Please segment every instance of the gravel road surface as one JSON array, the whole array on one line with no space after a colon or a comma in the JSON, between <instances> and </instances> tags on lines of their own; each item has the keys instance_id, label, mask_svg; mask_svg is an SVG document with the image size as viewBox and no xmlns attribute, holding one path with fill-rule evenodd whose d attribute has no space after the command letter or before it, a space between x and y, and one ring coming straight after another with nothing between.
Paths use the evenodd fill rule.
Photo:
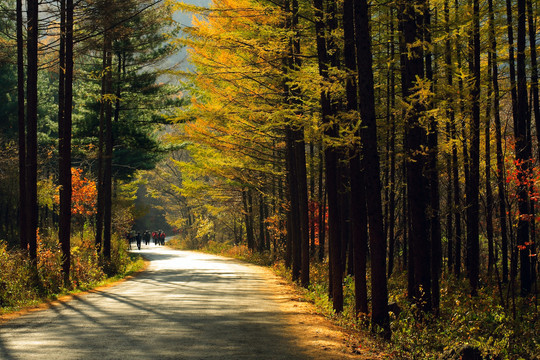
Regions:
<instances>
[{"instance_id":1,"label":"gravel road surface","mask_svg":"<svg viewBox=\"0 0 540 360\"><path fill-rule=\"evenodd\" d=\"M46 310L30 313L0 324L0 360L25 359L189 359L307 359L305 353L291 340L277 302L272 297L272 293L268 290L266 277L252 267L230 259L198 253L181 251L150 245L138 251L151 261L147 271L134 278L99 292L77 296L74 300L61 303Z\"/></svg>"}]
</instances>

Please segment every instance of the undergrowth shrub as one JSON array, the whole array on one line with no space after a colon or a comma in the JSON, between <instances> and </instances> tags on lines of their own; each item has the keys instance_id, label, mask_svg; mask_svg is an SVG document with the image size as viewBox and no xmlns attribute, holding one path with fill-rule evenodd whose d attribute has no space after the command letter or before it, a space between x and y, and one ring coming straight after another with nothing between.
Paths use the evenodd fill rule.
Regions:
<instances>
[{"instance_id":1,"label":"undergrowth shrub","mask_svg":"<svg viewBox=\"0 0 540 360\"><path fill-rule=\"evenodd\" d=\"M39 278L39 282L42 292L46 295L58 293L62 287L63 283L62 268L62 254L58 242L49 237L42 237L38 235L37 242L37 267Z\"/></svg>"},{"instance_id":2,"label":"undergrowth shrub","mask_svg":"<svg viewBox=\"0 0 540 360\"><path fill-rule=\"evenodd\" d=\"M72 245L71 250L71 263L70 280L73 288L85 288L102 280L105 276L105 275L100 265L99 257L94 244L93 241L86 240L82 240L76 245Z\"/></svg>"},{"instance_id":3,"label":"undergrowth shrub","mask_svg":"<svg viewBox=\"0 0 540 360\"><path fill-rule=\"evenodd\" d=\"M35 290L31 285L31 268L28 262L20 251L8 251L6 242L0 240L0 307L5 308L11 308L16 307L20 303L21 299L31 300L36 298L37 294Z\"/></svg>"},{"instance_id":4,"label":"undergrowth shrub","mask_svg":"<svg viewBox=\"0 0 540 360\"><path fill-rule=\"evenodd\" d=\"M34 266L22 251L8 248L6 241L0 241L0 312L10 311L19 307L29 305L42 299L56 296L71 290L85 290L96 285L107 277L126 273L136 268L140 268L144 265L140 258L134 259L127 250L127 244L114 236L111 245L111 260L105 265L98 254L92 237L82 234L71 238L71 258L70 281L68 289L64 288L62 269L62 253L56 238L49 236L38 236L37 243L37 262Z\"/></svg>"}]
</instances>

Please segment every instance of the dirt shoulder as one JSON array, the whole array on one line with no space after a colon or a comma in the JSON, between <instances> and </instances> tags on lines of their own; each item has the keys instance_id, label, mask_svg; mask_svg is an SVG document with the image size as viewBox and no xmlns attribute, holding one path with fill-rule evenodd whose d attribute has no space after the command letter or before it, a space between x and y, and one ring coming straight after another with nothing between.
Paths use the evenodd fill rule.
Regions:
<instances>
[{"instance_id":1,"label":"dirt shoulder","mask_svg":"<svg viewBox=\"0 0 540 360\"><path fill-rule=\"evenodd\" d=\"M374 347L374 340L360 333L346 330L334 323L317 312L316 306L307 301L297 289L286 281L278 276L269 269L253 265L254 269L264 275L268 280L271 291L274 295L274 299L280 306L284 318L289 326L288 330L296 345L304 349L307 356L311 359L319 360L326 359L382 359L389 358Z\"/></svg>"}]
</instances>

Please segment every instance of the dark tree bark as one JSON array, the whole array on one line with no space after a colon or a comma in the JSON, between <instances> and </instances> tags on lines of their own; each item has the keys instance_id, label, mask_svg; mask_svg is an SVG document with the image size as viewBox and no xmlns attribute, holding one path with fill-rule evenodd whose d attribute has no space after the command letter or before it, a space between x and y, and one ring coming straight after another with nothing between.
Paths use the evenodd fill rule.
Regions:
<instances>
[{"instance_id":1,"label":"dark tree bark","mask_svg":"<svg viewBox=\"0 0 540 360\"><path fill-rule=\"evenodd\" d=\"M265 230L264 217L265 219L264 212L264 198L262 193L260 193L259 196L259 239L258 248L257 250L262 253L265 250L266 246L266 239Z\"/></svg>"},{"instance_id":2,"label":"dark tree bark","mask_svg":"<svg viewBox=\"0 0 540 360\"><path fill-rule=\"evenodd\" d=\"M508 41L508 62L509 68L511 97L512 103L512 108L514 123L514 127L517 127L517 100L516 77L515 61L514 46L514 38L513 21L512 0L506 0L506 13Z\"/></svg>"},{"instance_id":3,"label":"dark tree bark","mask_svg":"<svg viewBox=\"0 0 540 360\"><path fill-rule=\"evenodd\" d=\"M297 142L296 144L297 137L295 132L289 124L286 131L287 133L286 139L287 145L287 161L289 197L290 225L291 225L290 232L287 234L291 248L292 272L293 281L300 279L301 263L301 245L300 202L298 191L298 183L299 177L296 158L297 151L296 150Z\"/></svg>"},{"instance_id":4,"label":"dark tree bark","mask_svg":"<svg viewBox=\"0 0 540 360\"><path fill-rule=\"evenodd\" d=\"M372 326L374 330L378 328L382 329L382 333L385 338L390 338L391 332L388 311L388 295L386 273L386 244L384 232L382 207L381 198L382 190L380 178L380 167L377 140L377 131L374 92L371 43L370 35L368 5L366 0L356 0L355 5L355 16L358 80L359 110L363 125L361 132L363 141L362 153L365 176L366 200L367 205L369 229L369 236L371 255Z\"/></svg>"},{"instance_id":5,"label":"dark tree bark","mask_svg":"<svg viewBox=\"0 0 540 360\"><path fill-rule=\"evenodd\" d=\"M389 243L388 250L388 278L392 275L394 266L395 232L395 227L396 219L395 215L396 199L396 155L395 151L396 131L396 124L393 109L395 109L395 71L394 67L395 49L395 44L394 39L395 35L394 30L394 21L390 20L390 28L389 55L391 60L389 68L389 78L388 82L389 86L389 101L388 105L389 111L393 111L389 115L390 137L389 141L390 163L389 196L388 231L388 239ZM390 8L390 18L393 19L393 8Z\"/></svg>"},{"instance_id":6,"label":"dark tree bark","mask_svg":"<svg viewBox=\"0 0 540 360\"><path fill-rule=\"evenodd\" d=\"M17 98L18 120L18 144L19 152L18 156L19 166L19 228L20 246L24 251L28 250L28 219L26 190L26 153L25 108L25 91L24 50L23 27L23 17L22 0L17 0L16 5L17 66L18 92Z\"/></svg>"},{"instance_id":7,"label":"dark tree bark","mask_svg":"<svg viewBox=\"0 0 540 360\"><path fill-rule=\"evenodd\" d=\"M338 313L343 311L343 296L342 279L343 267L341 261L341 243L338 188L338 150L334 147L328 145L324 151L326 165L325 169L326 187L328 202L329 248L329 264L330 286L332 290L333 309ZM329 54L330 51L336 53L335 45L331 40L327 46L325 33L327 28L324 21L323 0L313 0L315 15L315 22L319 72L324 82L329 79L328 68L331 61ZM323 124L327 124L324 135L330 138L334 138L338 136L338 129L336 124L329 125L334 112L330 96L324 88L321 92L321 114ZM331 0L333 7L335 9L335 1ZM335 17L335 12L327 15ZM328 30L331 32L331 25Z\"/></svg>"},{"instance_id":8,"label":"dark tree bark","mask_svg":"<svg viewBox=\"0 0 540 360\"><path fill-rule=\"evenodd\" d=\"M292 246L292 266L293 280L301 280L302 286L307 287L309 283L309 229L306 162L304 135L303 129L295 124L288 124L286 129L288 178L291 218L291 237L290 242ZM300 39L297 33L298 21L298 0L285 1L285 8L289 15L286 26L292 30L293 34L289 41L288 54L284 62L285 79L289 77L289 71L299 68L301 64L299 56L300 50ZM295 103L300 95L298 88L292 87L285 80L284 85L286 100L291 105Z\"/></svg>"},{"instance_id":9,"label":"dark tree bark","mask_svg":"<svg viewBox=\"0 0 540 360\"><path fill-rule=\"evenodd\" d=\"M112 213L112 173L113 151L113 131L112 120L113 116L112 111L112 100L107 99L105 102L105 114L104 122L105 142L103 167L103 195L104 199L103 210L103 255L106 260L110 260L111 250ZM105 76L107 84L107 95L113 95L112 84L112 45L110 42L106 47L111 50L106 53L106 69ZM111 42L110 37L106 41Z\"/></svg>"},{"instance_id":10,"label":"dark tree bark","mask_svg":"<svg viewBox=\"0 0 540 360\"><path fill-rule=\"evenodd\" d=\"M310 142L309 147L309 164L310 168L309 189L309 198L312 202L316 198L315 193L315 161L314 146L313 142ZM315 258L316 249L315 242L315 215L313 207L308 206L309 216L311 220L309 223L310 257Z\"/></svg>"},{"instance_id":11,"label":"dark tree bark","mask_svg":"<svg viewBox=\"0 0 540 360\"><path fill-rule=\"evenodd\" d=\"M531 95L532 105L536 128L537 138L540 144L540 108L538 82L538 64L536 48L536 28L533 13L533 5L531 0L527 0L527 11L529 38L531 65ZM531 220L533 230L531 234L530 254L536 254L537 247L535 235L536 233L534 224L535 219L534 216ZM531 257L530 260L532 262L531 271L531 277L535 283L536 279L536 269L537 257ZM535 214L534 207L535 202L531 202L531 213ZM540 158L540 145L538 149L539 156L536 158Z\"/></svg>"},{"instance_id":12,"label":"dark tree bark","mask_svg":"<svg viewBox=\"0 0 540 360\"><path fill-rule=\"evenodd\" d=\"M469 174L470 178L468 190L466 194L467 218L467 270L472 294L476 296L479 283L479 195L480 131L480 39L480 23L479 4L478 0L473 0L473 27L471 35L472 37L472 57L470 60L470 67L472 78L473 78L471 91L471 110L470 137L471 144L470 149L470 169Z\"/></svg>"},{"instance_id":13,"label":"dark tree bark","mask_svg":"<svg viewBox=\"0 0 540 360\"><path fill-rule=\"evenodd\" d=\"M454 209L455 205L453 196L454 192L460 190L455 188L454 177L454 168L458 171L457 164L457 151L455 137L455 113L452 106L454 103L449 95L450 106L447 110L447 114L449 121L447 125L447 136L451 143L452 153L448 156L447 165L447 170L449 179L447 195L447 239L448 243L447 248L447 263L448 271L452 272L454 261L454 251L455 237L461 230L459 222L459 217L456 217L456 230L454 233ZM445 0L444 5L444 27L445 31L448 35L445 41L445 71L447 86L452 90L453 82L453 74L452 53L451 40L449 36L450 32L450 19L449 0ZM459 187L459 183L456 185Z\"/></svg>"},{"instance_id":14,"label":"dark tree bark","mask_svg":"<svg viewBox=\"0 0 540 360\"><path fill-rule=\"evenodd\" d=\"M456 222L456 239L455 250L454 273L457 278L461 277L462 255L462 247L463 237L460 230L460 235L457 234L458 230L458 225L461 229L461 211L462 207L461 202L461 195L459 189L459 173L457 151L454 157L454 180L455 188L454 196L455 200ZM463 166L465 181L465 195L469 190L470 181L469 168L469 153L466 139L468 138L465 130L465 126L462 126L461 130L463 141L462 139ZM463 79L459 76L458 83L459 94L458 101L461 120L463 120L465 110L464 99L464 88ZM461 45L461 36L458 31L456 38L456 59L459 71L462 71ZM459 1L455 0L455 22L459 23ZM456 124L453 138L457 140L459 131Z\"/></svg>"},{"instance_id":15,"label":"dark tree bark","mask_svg":"<svg viewBox=\"0 0 540 360\"><path fill-rule=\"evenodd\" d=\"M440 277L442 258L442 247L440 217L440 198L439 185L438 162L438 130L436 118L432 116L429 121L429 131L427 141L429 150L428 157L428 171L430 194L430 204L429 215L430 229L431 251L431 276L432 284L431 291L433 311L438 314L439 310L440 296L439 277ZM427 44L431 44L431 16L430 12L429 1L425 1L424 19L425 28L424 39ZM434 91L434 83L432 60L432 53L428 50L425 55L425 61L426 77L431 83L431 91Z\"/></svg>"},{"instance_id":16,"label":"dark tree bark","mask_svg":"<svg viewBox=\"0 0 540 360\"><path fill-rule=\"evenodd\" d=\"M319 155L318 184L318 191L319 213L319 232L318 236L319 242L319 248L318 257L320 262L324 261L325 256L326 236L326 195L324 183L323 181L324 177L324 151L320 145Z\"/></svg>"},{"instance_id":17,"label":"dark tree bark","mask_svg":"<svg viewBox=\"0 0 540 360\"><path fill-rule=\"evenodd\" d=\"M71 172L71 137L73 93L72 94L73 72L73 0L61 0L61 7L60 73L59 80L59 167L60 199L59 234L59 240L63 254L62 261L62 267L64 278L64 286L69 287L70 264L71 212L72 183Z\"/></svg>"},{"instance_id":18,"label":"dark tree bark","mask_svg":"<svg viewBox=\"0 0 540 360\"><path fill-rule=\"evenodd\" d=\"M302 286L307 288L310 281L309 263L310 265L309 237L308 195L306 162L304 132L303 127L296 130L297 143L295 149L296 151L295 156L298 175L297 191L299 199L300 241L301 271L300 278ZM292 45L293 65L295 69L301 68L300 49L300 36L298 32L299 10L298 0L292 0L292 28L294 32L294 36L292 40ZM301 96L298 89L291 89L295 99Z\"/></svg>"},{"instance_id":19,"label":"dark tree bark","mask_svg":"<svg viewBox=\"0 0 540 360\"><path fill-rule=\"evenodd\" d=\"M488 84L487 91L486 112L484 128L485 152L485 176L486 208L485 212L486 226L486 235L488 242L488 276L491 276L493 269L495 259L494 256L494 240L493 217L493 212L494 202L491 181L491 131L490 131L492 103L493 99L493 82L492 78L493 74L492 66L493 56L491 50L488 54L488 72L487 76Z\"/></svg>"},{"instance_id":20,"label":"dark tree bark","mask_svg":"<svg viewBox=\"0 0 540 360\"><path fill-rule=\"evenodd\" d=\"M105 149L106 123L105 116L107 104L106 95L110 92L108 86L110 85L107 79L106 71L108 62L107 63L108 54L111 50L110 34L109 31L105 31L103 35L104 36L103 43L102 65L103 73L101 83L101 96L99 120L98 141L98 170L97 191L98 189L96 216L96 234L95 245L98 253L101 253L103 242L104 215L105 209L104 175L105 161Z\"/></svg>"},{"instance_id":21,"label":"dark tree bark","mask_svg":"<svg viewBox=\"0 0 540 360\"><path fill-rule=\"evenodd\" d=\"M244 208L245 220L247 243L248 249L254 250L254 234L253 223L252 216L253 218L252 207L251 190L249 189L247 190L243 190L242 193L243 204Z\"/></svg>"},{"instance_id":22,"label":"dark tree bark","mask_svg":"<svg viewBox=\"0 0 540 360\"><path fill-rule=\"evenodd\" d=\"M38 219L37 184L37 129L38 107L38 89L37 85L38 69L38 20L39 8L37 0L29 0L27 3L27 19L28 23L27 36L27 122L27 133L26 144L27 148L26 159L26 194L27 198L26 209L28 224L28 234L29 256L32 261L37 261L37 241Z\"/></svg>"},{"instance_id":23,"label":"dark tree bark","mask_svg":"<svg viewBox=\"0 0 540 360\"><path fill-rule=\"evenodd\" d=\"M526 35L525 22L525 0L518 0L517 57L517 116L516 127L514 130L516 141L516 157L519 183L518 188L518 200L519 216L517 232L517 243L519 251L520 265L521 295L526 297L531 291L531 276L529 252L529 218L530 213L529 206L529 190L528 183L529 177L528 173L530 166L530 159L532 154L531 147L531 140L528 134L528 124L530 121L528 110L528 103L525 55L525 41Z\"/></svg>"},{"instance_id":24,"label":"dark tree bark","mask_svg":"<svg viewBox=\"0 0 540 360\"><path fill-rule=\"evenodd\" d=\"M402 18L401 23L402 39L406 47L410 49L410 56L402 56L402 85L404 99L412 103L405 119L406 123L406 140L408 207L410 222L410 250L414 264L414 292L412 296L423 311L431 311L432 307L431 296L431 246L428 233L428 220L426 212L429 205L429 199L425 190L428 184L425 173L426 157L423 151L427 144L426 131L420 123L420 115L424 110L423 105L414 99L415 78L424 78L424 61L422 47L417 45L423 42L422 30L424 21L422 11L424 4L424 0L402 1L400 12Z\"/></svg>"},{"instance_id":25,"label":"dark tree bark","mask_svg":"<svg viewBox=\"0 0 540 360\"><path fill-rule=\"evenodd\" d=\"M526 0L527 10L527 15L529 38L529 42L531 65L531 96L533 112L535 120L536 132L537 138L540 144L540 107L539 100L538 77L538 71L536 47L536 30L534 18L533 13L533 6L531 0Z\"/></svg>"},{"instance_id":26,"label":"dark tree bark","mask_svg":"<svg viewBox=\"0 0 540 360\"><path fill-rule=\"evenodd\" d=\"M488 0L489 24L489 35L490 49L492 61L493 100L494 118L496 145L497 179L499 214L499 223L501 235L502 271L502 281L507 283L508 277L508 247L506 209L505 180L505 172L502 145L501 123L499 107L500 107L500 97L498 75L497 46L495 32L493 4L493 0Z\"/></svg>"},{"instance_id":27,"label":"dark tree bark","mask_svg":"<svg viewBox=\"0 0 540 360\"><path fill-rule=\"evenodd\" d=\"M368 236L367 231L367 214L365 193L364 170L361 164L361 149L359 145L353 146L349 162L350 173L351 233L351 251L353 255L353 268L355 283L355 308L356 314L368 314L367 283L366 279L367 249ZM347 110L352 113L356 113L358 106L358 90L356 80L354 74L356 72L355 31L355 8L353 0L345 0L343 8L344 34L344 60L346 69L349 73L346 84L347 104Z\"/></svg>"}]
</instances>

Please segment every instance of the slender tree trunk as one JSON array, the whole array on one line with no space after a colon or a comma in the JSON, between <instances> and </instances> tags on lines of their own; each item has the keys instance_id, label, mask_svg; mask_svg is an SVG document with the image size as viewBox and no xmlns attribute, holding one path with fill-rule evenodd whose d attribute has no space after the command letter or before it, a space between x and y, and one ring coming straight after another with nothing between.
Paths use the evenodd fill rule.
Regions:
<instances>
[{"instance_id":1,"label":"slender tree trunk","mask_svg":"<svg viewBox=\"0 0 540 360\"><path fill-rule=\"evenodd\" d=\"M380 178L380 166L377 141L377 130L375 106L371 43L370 37L368 5L366 0L357 0L355 3L356 35L359 105L360 115L364 125L361 131L363 142L363 160L365 175L366 201L367 205L369 229L369 237L371 253L371 282L372 304L372 324L373 330L380 328L384 337L389 339L391 334L388 310L388 296L386 272L386 243L384 233L383 218L381 198L382 190Z\"/></svg>"},{"instance_id":2,"label":"slender tree trunk","mask_svg":"<svg viewBox=\"0 0 540 360\"><path fill-rule=\"evenodd\" d=\"M414 262L414 292L413 296L422 310L430 312L432 308L431 293L431 246L428 233L428 221L426 210L430 204L425 190L428 184L425 173L426 157L423 152L427 144L426 131L420 123L420 116L424 110L424 106L410 97L415 92L416 78L424 78L424 57L422 47L415 44L421 44L423 40L422 30L424 21L422 13L424 6L424 0L402 2L401 14L402 18L402 36L404 43L410 50L411 56L401 56L404 63L402 67L402 83L404 99L412 102L406 118L406 145L407 167L407 182L409 215L411 227L409 235L411 245L409 250L412 254Z\"/></svg>"},{"instance_id":3,"label":"slender tree trunk","mask_svg":"<svg viewBox=\"0 0 540 360\"><path fill-rule=\"evenodd\" d=\"M326 165L325 169L326 185L328 200L329 246L329 272L332 291L333 308L338 313L343 311L343 296L342 277L343 269L341 261L341 242L338 191L338 150L334 147L328 145L324 151ZM323 0L313 0L315 12L315 21L319 70L321 76L324 82L329 80L328 68L330 61L329 51L336 51L334 43L330 42L327 47L325 34L326 28L324 21ZM323 124L327 124L325 132L325 137L334 138L338 136L338 128L336 124L330 125L331 118L334 114L334 111L329 93L324 88L321 92L321 104L322 120ZM335 8L335 0L331 0L332 8ZM335 13L328 15L335 17Z\"/></svg>"},{"instance_id":4,"label":"slender tree trunk","mask_svg":"<svg viewBox=\"0 0 540 360\"><path fill-rule=\"evenodd\" d=\"M309 160L310 169L309 186L309 194L310 204L313 204L315 198L315 163L314 146L313 142L310 142L309 147ZM309 225L310 247L310 257L314 259L316 251L315 240L315 210L312 205L308 205L309 217L310 218Z\"/></svg>"},{"instance_id":5,"label":"slender tree trunk","mask_svg":"<svg viewBox=\"0 0 540 360\"><path fill-rule=\"evenodd\" d=\"M253 250L254 248L254 237L252 223L252 215L250 206L251 200L250 201L251 193L250 195L251 190L243 190L242 193L243 207L244 205L245 222L247 242L248 249Z\"/></svg>"},{"instance_id":6,"label":"slender tree trunk","mask_svg":"<svg viewBox=\"0 0 540 360\"><path fill-rule=\"evenodd\" d=\"M73 57L73 0L61 0L61 37L60 49L59 106L59 173L60 193L59 239L62 250L62 266L64 277L64 286L69 288L70 264L71 212L72 182L71 173L71 142L72 110Z\"/></svg>"},{"instance_id":7,"label":"slender tree trunk","mask_svg":"<svg viewBox=\"0 0 540 360\"><path fill-rule=\"evenodd\" d=\"M440 296L439 278L441 270L442 256L441 226L440 223L440 198L439 185L438 162L438 130L436 118L431 116L429 122L429 131L427 141L429 150L428 157L428 171L430 194L430 211L429 215L432 258L431 266L432 296L433 311L438 314L439 310ZM424 38L426 43L431 45L431 18L429 1L426 1L424 11L424 23L425 29ZM431 91L434 92L434 83L432 60L432 53L428 50L425 55L426 78L431 81ZM432 108L432 104L427 105Z\"/></svg>"},{"instance_id":8,"label":"slender tree trunk","mask_svg":"<svg viewBox=\"0 0 540 360\"><path fill-rule=\"evenodd\" d=\"M452 153L448 156L447 165L448 179L449 177L447 196L447 239L448 243L447 248L447 263L448 271L451 272L454 264L454 255L455 233L457 234L457 218L456 221L456 231L454 234L454 206L453 194L456 190L453 181L454 175L453 173L454 165L457 171L457 164L453 163L454 151L457 162L457 150L453 133L455 133L455 113L453 109L454 103L451 96L448 96L450 105L446 112L449 120L447 126L447 137L451 143ZM449 0L444 0L444 28L447 35L445 42L445 72L447 85L449 89L448 95L451 93L453 85L453 75L452 52L450 33L450 19Z\"/></svg>"},{"instance_id":9,"label":"slender tree trunk","mask_svg":"<svg viewBox=\"0 0 540 360\"><path fill-rule=\"evenodd\" d=\"M291 247L292 273L293 280L295 281L300 278L301 265L301 237L300 210L298 188L298 183L299 177L296 159L296 146L299 146L296 142L297 137L294 131L289 124L286 131L287 133L286 139L287 145L287 156L288 182L289 192L288 190L290 204L289 205L291 228L287 235L289 238L289 242Z\"/></svg>"},{"instance_id":10,"label":"slender tree trunk","mask_svg":"<svg viewBox=\"0 0 540 360\"><path fill-rule=\"evenodd\" d=\"M367 214L365 192L364 170L361 164L361 147L355 146L351 151L349 163L350 172L351 234L351 248L353 256L353 261L355 285L355 308L356 314L368 314L367 283L366 279L367 251L368 234L367 233ZM355 115L358 108L358 90L356 80L354 74L356 71L356 54L355 49L356 45L354 17L354 0L345 0L343 8L344 30L344 37L345 41L344 52L344 56L345 66L350 75L347 78L346 86L347 102L347 110Z\"/></svg>"},{"instance_id":11,"label":"slender tree trunk","mask_svg":"<svg viewBox=\"0 0 540 360\"><path fill-rule=\"evenodd\" d=\"M454 196L455 200L456 222L456 237L455 260L454 274L458 279L461 275L463 235L461 231L461 220L462 214L461 195L459 189L459 165L457 151L454 157L455 162L454 163L456 168L454 172L454 176L455 192ZM465 195L468 193L470 184L469 163L469 153L466 139L468 138L465 129L464 122L463 120L465 111L464 98L464 88L463 79L459 77L458 82L459 96L458 100L460 113L460 120L463 124L461 128L462 136L463 167L465 180ZM463 71L462 67L461 48L461 36L459 31L456 37L456 58L458 67L458 71ZM459 1L455 0L455 22L459 24ZM458 139L458 129L456 125L456 130L453 138ZM458 236L458 229L460 229L460 232Z\"/></svg>"},{"instance_id":12,"label":"slender tree trunk","mask_svg":"<svg viewBox=\"0 0 540 360\"><path fill-rule=\"evenodd\" d=\"M97 186L98 190L96 218L96 236L95 243L98 253L102 251L103 239L104 218L105 206L104 178L105 158L106 114L105 116L108 99L106 95L109 93L107 77L107 63L108 53L111 51L110 46L110 35L108 31L104 32L103 46L102 69L103 70L101 86L101 96L99 122L98 139L98 177Z\"/></svg>"},{"instance_id":13,"label":"slender tree trunk","mask_svg":"<svg viewBox=\"0 0 540 360\"><path fill-rule=\"evenodd\" d=\"M326 195L325 188L323 180L324 176L324 151L321 145L319 148L319 154L318 189L319 215L319 250L318 255L320 263L324 260L325 256L326 234Z\"/></svg>"},{"instance_id":14,"label":"slender tree trunk","mask_svg":"<svg viewBox=\"0 0 540 360\"><path fill-rule=\"evenodd\" d=\"M528 184L529 178L528 172L530 168L531 148L531 140L527 133L528 125L530 118L528 112L527 82L525 70L526 69L525 58L525 40L526 36L525 25L525 0L518 0L517 59L517 126L514 130L516 141L516 158L519 184L518 187L518 198L519 216L517 232L517 244L519 251L520 265L521 295L526 297L531 291L531 276L529 250L529 218L530 213L529 206L529 188Z\"/></svg>"},{"instance_id":15,"label":"slender tree trunk","mask_svg":"<svg viewBox=\"0 0 540 360\"><path fill-rule=\"evenodd\" d=\"M486 110L486 115L484 129L485 151L485 175L486 197L486 210L485 214L486 218L486 234L488 242L488 276L491 276L494 264L494 250L493 217L493 209L494 205L493 194L491 184L491 133L490 128L493 97L493 82L492 78L493 74L492 68L493 56L491 50L488 54L488 84Z\"/></svg>"},{"instance_id":16,"label":"slender tree trunk","mask_svg":"<svg viewBox=\"0 0 540 360\"><path fill-rule=\"evenodd\" d=\"M38 151L37 144L38 97L38 87L37 83L38 73L38 22L39 6L37 0L27 0L27 18L28 22L27 37L27 121L26 145L27 147L26 160L26 194L27 198L26 209L28 224L28 241L30 258L33 262L37 260L37 241L38 219L37 182L37 155Z\"/></svg>"},{"instance_id":17,"label":"slender tree trunk","mask_svg":"<svg viewBox=\"0 0 540 360\"><path fill-rule=\"evenodd\" d=\"M259 195L259 239L258 250L261 254L265 249L266 242L265 239L265 235L264 214L264 200L263 195L261 192Z\"/></svg>"},{"instance_id":18,"label":"slender tree trunk","mask_svg":"<svg viewBox=\"0 0 540 360\"><path fill-rule=\"evenodd\" d=\"M300 278L301 282L301 286L307 288L310 281L310 270L309 266L310 262L309 231L308 200L307 178L305 149L304 134L302 129L297 135L301 138L298 140L296 158L299 178L298 179L299 209L300 212L299 217L301 229L300 245L301 263L301 274Z\"/></svg>"},{"instance_id":19,"label":"slender tree trunk","mask_svg":"<svg viewBox=\"0 0 540 360\"><path fill-rule=\"evenodd\" d=\"M471 288L471 294L476 296L479 282L479 191L479 170L480 148L480 59L480 23L479 4L478 0L473 0L473 17L472 42L471 74L473 78L471 92L472 101L471 106L470 141L471 141L470 154L470 180L467 195L466 193L467 213L467 268L469 280Z\"/></svg>"},{"instance_id":20,"label":"slender tree trunk","mask_svg":"<svg viewBox=\"0 0 540 360\"><path fill-rule=\"evenodd\" d=\"M493 4L493 0L488 0L489 22L489 31L490 49L492 56L492 70L494 120L495 126L496 148L497 176L498 199L499 211L499 223L501 235L502 269L502 281L506 283L508 280L508 235L506 215L505 175L504 161L503 156L500 111L499 112L500 102L500 97L498 75L497 46L495 34L495 30Z\"/></svg>"},{"instance_id":21,"label":"slender tree trunk","mask_svg":"<svg viewBox=\"0 0 540 360\"><path fill-rule=\"evenodd\" d=\"M22 0L17 0L16 4L17 50L17 65L18 93L17 97L18 121L18 144L19 152L18 156L19 166L19 228L20 246L24 251L28 250L28 220L26 189L26 154L25 109L25 91L24 50L23 27L23 17Z\"/></svg>"},{"instance_id":22,"label":"slender tree trunk","mask_svg":"<svg viewBox=\"0 0 540 360\"><path fill-rule=\"evenodd\" d=\"M512 103L512 109L514 124L514 128L518 127L517 126L517 102L516 75L515 63L514 46L513 14L512 7L512 0L506 0L506 11L508 42L508 58L510 81L510 87Z\"/></svg>"},{"instance_id":23,"label":"slender tree trunk","mask_svg":"<svg viewBox=\"0 0 540 360\"><path fill-rule=\"evenodd\" d=\"M113 147L112 106L112 100L105 100L105 112L104 116L105 148L103 166L103 201L103 255L106 260L110 260L111 250L112 213L112 173ZM109 50L106 55L106 71L105 76L107 84L107 90L106 94L113 95L112 86L112 45L111 40L108 36L105 40L109 43L106 46Z\"/></svg>"},{"instance_id":24,"label":"slender tree trunk","mask_svg":"<svg viewBox=\"0 0 540 360\"><path fill-rule=\"evenodd\" d=\"M309 263L310 265L309 238L308 194L304 132L303 127L296 130L297 143L295 149L296 150L295 157L297 166L298 176L297 190L299 199L300 241L301 271L300 278L302 286L307 288L310 281ZM294 36L292 40L292 44L293 64L295 70L301 68L300 49L300 34L298 33L299 9L298 0L292 0L292 28L294 31ZM300 97L301 95L297 89L291 89L295 99Z\"/></svg>"},{"instance_id":25,"label":"slender tree trunk","mask_svg":"<svg viewBox=\"0 0 540 360\"><path fill-rule=\"evenodd\" d=\"M538 71L536 47L536 31L535 20L533 14L533 5L531 0L526 0L528 25L531 67L531 97L533 112L535 120L536 132L538 143L540 143L540 107L539 100L538 77ZM539 147L539 154L540 152L540 145Z\"/></svg>"},{"instance_id":26,"label":"slender tree trunk","mask_svg":"<svg viewBox=\"0 0 540 360\"><path fill-rule=\"evenodd\" d=\"M531 67L531 97L532 105L535 121L537 140L538 138L537 158L540 158L540 106L538 82L538 64L536 48L536 31L535 20L533 14L533 5L531 0L527 0L528 23ZM535 218L533 217L531 221L533 228L531 237L530 254L536 254L538 248L536 244ZM531 265L531 275L532 281L536 284L536 276L538 257L533 256L530 257ZM531 213L534 214L534 205L538 201L533 201L531 204ZM536 299L538 298L538 291L536 285Z\"/></svg>"},{"instance_id":27,"label":"slender tree trunk","mask_svg":"<svg viewBox=\"0 0 540 360\"><path fill-rule=\"evenodd\" d=\"M389 108L391 112L389 115L390 119L390 146L389 144L390 156L389 205L388 224L388 238L389 242L388 265L388 278L392 275L394 264L395 232L395 226L396 220L395 216L396 198L396 156L395 151L396 129L396 124L394 112L395 106L395 75L394 71L395 45L394 39L395 35L394 30L394 21L390 20L390 38L389 45L390 49L389 53L390 57L389 76ZM393 8L390 8L390 19L393 19Z\"/></svg>"}]
</instances>

